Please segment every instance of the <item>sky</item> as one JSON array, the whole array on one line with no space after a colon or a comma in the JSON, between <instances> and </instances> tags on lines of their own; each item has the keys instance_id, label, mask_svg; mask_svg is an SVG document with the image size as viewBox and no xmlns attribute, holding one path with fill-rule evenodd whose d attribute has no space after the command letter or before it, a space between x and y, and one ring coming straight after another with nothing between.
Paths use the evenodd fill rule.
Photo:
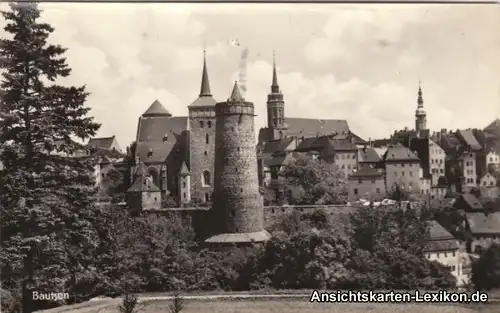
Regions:
<instances>
[{"instance_id":1,"label":"sky","mask_svg":"<svg viewBox=\"0 0 500 313\"><path fill-rule=\"evenodd\" d=\"M284 95L286 116L329 119L346 119L352 131L365 139L386 137L396 129L413 128L419 80L421 81L430 130L484 127L500 115L500 5L418 4L238 4L44 3L41 21L50 23L55 29L49 40L68 48L66 58L73 71L62 83L74 85L86 85L90 95L87 102L96 121L102 124L98 136L116 136L122 149L135 140L138 118L157 98L174 116L187 116L187 107L199 95L203 55L205 49L212 92L216 100L223 101L228 98L235 80L239 78L241 53L248 48L246 67L246 100L253 102L256 109L256 129L266 125L266 96L270 92L273 56L275 51L279 85ZM0 19L0 28L4 27L5 21ZM5 2L0 8L7 9Z\"/></svg>"}]
</instances>

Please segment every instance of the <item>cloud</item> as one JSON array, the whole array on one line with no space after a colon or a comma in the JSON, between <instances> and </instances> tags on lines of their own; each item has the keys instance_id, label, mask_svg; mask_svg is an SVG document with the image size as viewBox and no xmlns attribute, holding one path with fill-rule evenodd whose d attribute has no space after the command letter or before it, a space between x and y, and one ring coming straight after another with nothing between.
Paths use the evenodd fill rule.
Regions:
<instances>
[{"instance_id":1,"label":"cloud","mask_svg":"<svg viewBox=\"0 0 500 313\"><path fill-rule=\"evenodd\" d=\"M266 125L266 97L270 91L272 68L272 51L276 50L280 85L286 101L285 115L292 117L347 119L352 130L362 137L384 137L401 127L413 127L418 79L423 80L425 107L428 113L428 124L433 129L467 127L483 127L500 114L500 59L497 54L500 49L500 12L485 5L369 5L365 4L337 5L235 4L94 4L42 3L42 19L56 27L50 41L69 48L66 55L73 72L64 84L85 85L90 93L88 104L96 118L103 125L98 135L105 136L116 135L122 146L128 145L135 137L138 118L156 98L174 115L187 115L187 106L198 96L203 52L205 47L212 91L217 100L226 100L238 75L241 52L246 46L249 50L247 69L247 99L254 102L258 116L256 128Z\"/></svg>"}]
</instances>

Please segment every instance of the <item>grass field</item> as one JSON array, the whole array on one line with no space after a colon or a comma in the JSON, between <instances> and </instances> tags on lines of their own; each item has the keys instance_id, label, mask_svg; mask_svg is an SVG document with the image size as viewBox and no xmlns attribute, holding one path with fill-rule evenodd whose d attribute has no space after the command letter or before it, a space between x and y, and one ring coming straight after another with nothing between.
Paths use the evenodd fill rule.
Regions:
<instances>
[{"instance_id":1,"label":"grass field","mask_svg":"<svg viewBox=\"0 0 500 313\"><path fill-rule=\"evenodd\" d=\"M483 305L437 305L415 304L350 304L328 303L321 304L317 303L310 303L304 300L241 300L237 301L231 300L194 300L196 301L185 301L185 308L181 313L500 313L500 303L494 303ZM71 313L119 313L115 300L114 303L102 304L77 308L70 310L58 310L58 312ZM166 300L144 302L139 313L168 313L169 309L170 301Z\"/></svg>"}]
</instances>

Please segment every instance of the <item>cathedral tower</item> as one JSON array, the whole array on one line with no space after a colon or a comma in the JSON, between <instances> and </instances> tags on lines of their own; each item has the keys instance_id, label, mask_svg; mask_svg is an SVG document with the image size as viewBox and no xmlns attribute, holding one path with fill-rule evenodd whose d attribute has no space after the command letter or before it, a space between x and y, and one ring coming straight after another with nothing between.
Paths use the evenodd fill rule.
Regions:
<instances>
[{"instance_id":1,"label":"cathedral tower","mask_svg":"<svg viewBox=\"0 0 500 313\"><path fill-rule=\"evenodd\" d=\"M207 243L237 243L241 244L263 242L270 238L269 233L264 230L263 205L263 199L259 191L257 167L257 158L255 148L254 109L253 103L246 101L242 96L236 81L231 96L226 102L216 103L216 147L214 193L214 200L213 211L218 223L215 236L207 239Z\"/></svg>"},{"instance_id":2,"label":"cathedral tower","mask_svg":"<svg viewBox=\"0 0 500 313\"><path fill-rule=\"evenodd\" d=\"M277 73L275 58L273 53L273 74L272 79L271 92L268 96L267 103L267 110L268 128L271 134L272 141L286 137L286 126L284 116L284 108L285 104L283 99L283 95L278 84Z\"/></svg>"},{"instance_id":3,"label":"cathedral tower","mask_svg":"<svg viewBox=\"0 0 500 313\"><path fill-rule=\"evenodd\" d=\"M190 149L189 166L190 172L191 196L193 200L201 201L202 203L210 202L213 189L214 160L215 156L214 148L215 138L215 107L216 101L212 96L210 86L205 53L204 53L203 66L200 93L198 98L194 102L188 106L190 135L189 140Z\"/></svg>"},{"instance_id":4,"label":"cathedral tower","mask_svg":"<svg viewBox=\"0 0 500 313\"><path fill-rule=\"evenodd\" d=\"M421 85L419 81L418 97L417 104L417 108L415 114L415 128L417 132L417 134L421 132L422 131L427 129L426 121L426 112L423 105L423 99Z\"/></svg>"}]
</instances>

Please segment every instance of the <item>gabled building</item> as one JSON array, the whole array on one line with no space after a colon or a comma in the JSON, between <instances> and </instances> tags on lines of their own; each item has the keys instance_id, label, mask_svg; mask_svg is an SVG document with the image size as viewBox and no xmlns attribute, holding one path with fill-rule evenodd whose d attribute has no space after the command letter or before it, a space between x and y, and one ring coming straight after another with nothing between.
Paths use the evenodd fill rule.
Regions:
<instances>
[{"instance_id":1,"label":"gabled building","mask_svg":"<svg viewBox=\"0 0 500 313\"><path fill-rule=\"evenodd\" d=\"M500 243L500 212L489 213L479 212L466 212L466 229L469 234L469 238L467 244L467 249L469 253L475 253L482 252L480 251L486 249L493 243Z\"/></svg>"},{"instance_id":2,"label":"gabled building","mask_svg":"<svg viewBox=\"0 0 500 313\"><path fill-rule=\"evenodd\" d=\"M359 201L357 200L363 199L373 201L379 201L385 198L386 192L385 183L383 173L374 168L368 167L364 167L350 175L348 181L348 197L350 202Z\"/></svg>"},{"instance_id":3,"label":"gabled building","mask_svg":"<svg viewBox=\"0 0 500 313\"><path fill-rule=\"evenodd\" d=\"M421 161L413 151L401 145L396 145L388 148L383 157L385 168L385 176L386 188L389 193L392 190L397 186L403 189L415 192L419 192L420 188L421 169L420 165Z\"/></svg>"},{"instance_id":4,"label":"gabled building","mask_svg":"<svg viewBox=\"0 0 500 313\"><path fill-rule=\"evenodd\" d=\"M132 212L139 212L144 210L161 209L161 191L154 183L153 179L148 172L146 167L142 161L136 168L136 171L133 176L134 182L131 187L127 191L127 203Z\"/></svg>"},{"instance_id":5,"label":"gabled building","mask_svg":"<svg viewBox=\"0 0 500 313\"><path fill-rule=\"evenodd\" d=\"M375 148L368 146L369 147L365 146L361 148L358 148L358 166L360 170L366 167L371 168L382 170L383 170L383 161L382 159L375 149Z\"/></svg>"},{"instance_id":6,"label":"gabled building","mask_svg":"<svg viewBox=\"0 0 500 313\"><path fill-rule=\"evenodd\" d=\"M414 138L411 139L409 148L416 153L421 161L421 165L424 179L430 179L430 186L433 187L438 185L439 178L445 176L445 165L446 155L444 150L436 143L429 138Z\"/></svg>"},{"instance_id":7,"label":"gabled building","mask_svg":"<svg viewBox=\"0 0 500 313\"><path fill-rule=\"evenodd\" d=\"M433 220L434 221L430 221L429 232L430 237L425 250L426 258L432 261L436 261L450 268L451 272L457 279L457 284L462 285L469 280L463 278L462 271L462 267L458 241L442 226L438 222Z\"/></svg>"}]
</instances>

